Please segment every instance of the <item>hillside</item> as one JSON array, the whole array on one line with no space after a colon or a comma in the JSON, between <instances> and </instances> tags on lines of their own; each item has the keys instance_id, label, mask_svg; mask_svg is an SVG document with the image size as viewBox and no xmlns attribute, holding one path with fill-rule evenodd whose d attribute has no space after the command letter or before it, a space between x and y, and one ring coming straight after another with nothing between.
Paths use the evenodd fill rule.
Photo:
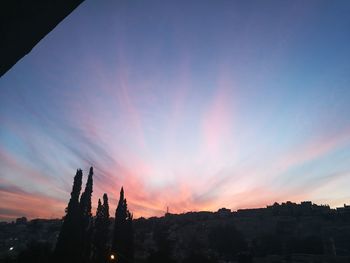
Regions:
<instances>
[{"instance_id":1,"label":"hillside","mask_svg":"<svg viewBox=\"0 0 350 263\"><path fill-rule=\"evenodd\" d=\"M133 223L134 227L135 262L349 262L350 256L350 215L348 206L336 209L332 209L327 206L321 206L306 202L299 204L289 202L256 209L244 209L232 212L223 208L216 212L192 212L181 214L166 214L162 217L143 218L135 219ZM0 228L0 243L1 255L3 259L8 258L9 262L28 247L35 247L42 252L53 248L61 225L61 220L34 220L27 222L20 218L16 223L1 223Z\"/></svg>"}]
</instances>

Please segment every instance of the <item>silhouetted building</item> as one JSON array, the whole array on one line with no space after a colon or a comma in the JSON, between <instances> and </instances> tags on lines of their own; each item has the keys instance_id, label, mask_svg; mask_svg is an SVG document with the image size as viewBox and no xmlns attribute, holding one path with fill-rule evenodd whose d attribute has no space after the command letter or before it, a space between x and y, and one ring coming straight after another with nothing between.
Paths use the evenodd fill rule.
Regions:
<instances>
[{"instance_id":1,"label":"silhouetted building","mask_svg":"<svg viewBox=\"0 0 350 263\"><path fill-rule=\"evenodd\" d=\"M337 208L337 212L343 214L350 214L350 205L343 204L345 205L342 207Z\"/></svg>"},{"instance_id":2,"label":"silhouetted building","mask_svg":"<svg viewBox=\"0 0 350 263\"><path fill-rule=\"evenodd\" d=\"M27 218L25 217L21 217L16 219L16 223L17 225L20 224L26 224L27 222Z\"/></svg>"}]
</instances>

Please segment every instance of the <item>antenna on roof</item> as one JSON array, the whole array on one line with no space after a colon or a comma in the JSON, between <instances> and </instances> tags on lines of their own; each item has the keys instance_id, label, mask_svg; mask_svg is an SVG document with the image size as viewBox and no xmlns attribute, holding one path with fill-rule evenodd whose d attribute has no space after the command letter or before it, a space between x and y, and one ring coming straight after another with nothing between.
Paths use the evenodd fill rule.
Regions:
<instances>
[{"instance_id":1,"label":"antenna on roof","mask_svg":"<svg viewBox=\"0 0 350 263\"><path fill-rule=\"evenodd\" d=\"M169 210L169 208L168 205L166 211L165 216L166 216L170 215Z\"/></svg>"}]
</instances>

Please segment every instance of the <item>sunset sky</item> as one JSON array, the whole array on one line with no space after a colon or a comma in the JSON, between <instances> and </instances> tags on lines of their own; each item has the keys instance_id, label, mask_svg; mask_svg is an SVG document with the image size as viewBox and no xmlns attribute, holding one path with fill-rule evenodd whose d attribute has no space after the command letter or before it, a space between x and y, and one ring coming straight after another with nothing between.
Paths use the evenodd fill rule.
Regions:
<instances>
[{"instance_id":1,"label":"sunset sky","mask_svg":"<svg viewBox=\"0 0 350 263\"><path fill-rule=\"evenodd\" d=\"M11 220L19 216L53 218L61 217L69 199L74 175L78 167L84 170L84 186L90 165L95 167L93 201L94 214L98 199L107 191L113 216L120 188L124 186L129 207L136 217L161 216L168 208L174 213L204 210L215 211L223 206L232 209L266 206L275 202L307 200L336 207L350 201L350 1L233 1L229 0L159 1L91 1L83 3L40 42L35 48L0 79L0 220Z\"/></svg>"}]
</instances>

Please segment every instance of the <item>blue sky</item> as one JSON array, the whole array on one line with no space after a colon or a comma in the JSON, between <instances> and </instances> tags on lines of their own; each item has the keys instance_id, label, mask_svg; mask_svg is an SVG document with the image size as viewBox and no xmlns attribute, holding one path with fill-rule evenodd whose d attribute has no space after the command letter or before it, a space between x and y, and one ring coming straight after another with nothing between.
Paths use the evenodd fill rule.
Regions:
<instances>
[{"instance_id":1,"label":"blue sky","mask_svg":"<svg viewBox=\"0 0 350 263\"><path fill-rule=\"evenodd\" d=\"M61 217L68 199L76 168L82 168L86 174L90 165L95 166L94 206L105 191L109 194L114 208L120 187L124 185L130 207L136 216L162 215L168 205L172 212L200 210L216 210L221 207L236 208L263 206L274 202L310 200L335 207L349 202L350 164L350 16L350 3L345 1L151 1L86 1L44 38L35 48L0 79L0 200L0 218L7 220L24 215L30 217ZM44 211L40 208L46 201L52 204Z\"/></svg>"}]
</instances>

